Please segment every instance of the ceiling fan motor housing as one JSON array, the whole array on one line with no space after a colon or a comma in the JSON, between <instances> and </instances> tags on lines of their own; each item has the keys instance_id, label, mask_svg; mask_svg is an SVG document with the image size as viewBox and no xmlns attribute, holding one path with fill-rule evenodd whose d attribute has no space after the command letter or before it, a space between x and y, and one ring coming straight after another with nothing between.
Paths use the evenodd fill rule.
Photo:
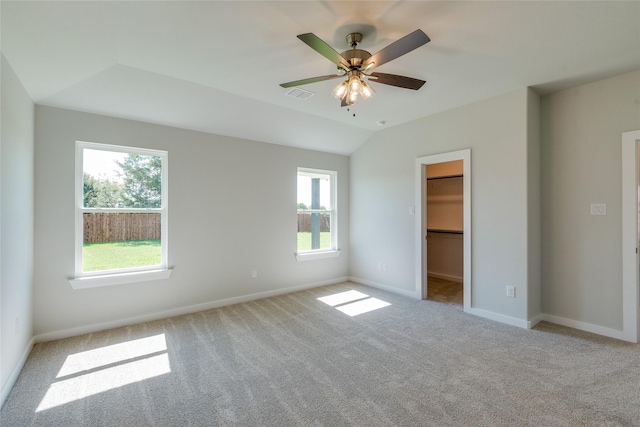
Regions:
<instances>
[{"instance_id":1,"label":"ceiling fan motor housing","mask_svg":"<svg viewBox=\"0 0 640 427\"><path fill-rule=\"evenodd\" d=\"M361 66L364 61L372 56L368 51L357 49L352 49L341 53L342 57L347 60L350 64L352 68L356 68Z\"/></svg>"}]
</instances>

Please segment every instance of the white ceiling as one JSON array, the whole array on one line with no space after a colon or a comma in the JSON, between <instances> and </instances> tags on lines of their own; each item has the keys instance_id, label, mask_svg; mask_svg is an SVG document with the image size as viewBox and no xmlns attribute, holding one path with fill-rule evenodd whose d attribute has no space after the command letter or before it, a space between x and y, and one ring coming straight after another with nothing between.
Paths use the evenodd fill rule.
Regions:
<instances>
[{"instance_id":1,"label":"white ceiling","mask_svg":"<svg viewBox=\"0 0 640 427\"><path fill-rule=\"evenodd\" d=\"M507 2L361 1L208 1L188 2L2 1L1 44L3 53L35 103L267 142L349 155L380 128L377 121L386 121L385 128L530 85L542 94L640 68L640 1ZM433 41L375 70L381 72L404 75L428 81L418 92L374 83L377 96L346 111L330 94L339 79L302 86L316 94L304 102L287 96L278 83L335 73L337 67L295 37L311 31L340 52L347 49L345 35L356 30L365 34L360 48L374 53L419 27Z\"/></svg>"}]
</instances>

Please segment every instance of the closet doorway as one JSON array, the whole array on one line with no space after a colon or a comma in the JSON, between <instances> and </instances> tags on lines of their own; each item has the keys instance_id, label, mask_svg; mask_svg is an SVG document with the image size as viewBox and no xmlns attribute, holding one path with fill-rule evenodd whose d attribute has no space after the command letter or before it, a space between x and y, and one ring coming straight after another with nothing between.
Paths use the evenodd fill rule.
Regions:
<instances>
[{"instance_id":1,"label":"closet doorway","mask_svg":"<svg viewBox=\"0 0 640 427\"><path fill-rule=\"evenodd\" d=\"M416 290L422 298L461 304L465 310L471 308L472 295L471 270L471 161L470 150L463 150L454 152L422 157L416 159Z\"/></svg>"},{"instance_id":2,"label":"closet doorway","mask_svg":"<svg viewBox=\"0 0 640 427\"><path fill-rule=\"evenodd\" d=\"M463 211L463 183L464 177L462 160L452 161L425 165L426 185L426 233L427 257L426 261L427 275L427 299L463 306L463 238L464 234Z\"/></svg>"}]
</instances>

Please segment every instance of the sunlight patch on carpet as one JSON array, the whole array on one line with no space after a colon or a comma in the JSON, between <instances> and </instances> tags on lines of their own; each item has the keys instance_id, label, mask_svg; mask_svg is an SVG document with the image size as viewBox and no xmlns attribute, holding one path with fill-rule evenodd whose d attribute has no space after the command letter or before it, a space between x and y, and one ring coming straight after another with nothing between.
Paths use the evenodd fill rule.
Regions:
<instances>
[{"instance_id":1,"label":"sunlight patch on carpet","mask_svg":"<svg viewBox=\"0 0 640 427\"><path fill-rule=\"evenodd\" d=\"M351 290L330 295L318 298L318 300L337 309L338 310L352 317L391 305L390 303L370 296L355 290Z\"/></svg>"},{"instance_id":2,"label":"sunlight patch on carpet","mask_svg":"<svg viewBox=\"0 0 640 427\"><path fill-rule=\"evenodd\" d=\"M352 317L375 310L391 305L391 304L382 300L373 297L362 300L352 303L343 305L335 308L338 310Z\"/></svg>"},{"instance_id":3,"label":"sunlight patch on carpet","mask_svg":"<svg viewBox=\"0 0 640 427\"><path fill-rule=\"evenodd\" d=\"M166 343L165 334L130 341L70 355L66 359L55 380L50 386L36 410L38 412L141 381L166 374L171 372Z\"/></svg>"},{"instance_id":4,"label":"sunlight patch on carpet","mask_svg":"<svg viewBox=\"0 0 640 427\"><path fill-rule=\"evenodd\" d=\"M350 291L346 291L319 298L320 301L333 307L350 302L370 297L367 295L358 291L352 290Z\"/></svg>"}]
</instances>

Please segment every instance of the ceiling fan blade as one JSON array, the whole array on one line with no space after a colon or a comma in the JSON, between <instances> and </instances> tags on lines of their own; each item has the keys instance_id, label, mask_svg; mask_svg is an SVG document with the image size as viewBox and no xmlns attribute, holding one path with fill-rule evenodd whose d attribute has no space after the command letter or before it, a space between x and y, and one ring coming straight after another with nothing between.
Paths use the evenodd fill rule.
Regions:
<instances>
[{"instance_id":1,"label":"ceiling fan blade","mask_svg":"<svg viewBox=\"0 0 640 427\"><path fill-rule=\"evenodd\" d=\"M284 83L280 84L281 87L286 88L303 85L332 79L342 77L344 76L335 74L333 75L329 75L321 76L300 80Z\"/></svg>"},{"instance_id":2,"label":"ceiling fan blade","mask_svg":"<svg viewBox=\"0 0 640 427\"><path fill-rule=\"evenodd\" d=\"M363 67L366 69L372 69L397 58L425 44L431 40L422 30L419 29L394 42L381 50L363 62Z\"/></svg>"},{"instance_id":3,"label":"ceiling fan blade","mask_svg":"<svg viewBox=\"0 0 640 427\"><path fill-rule=\"evenodd\" d=\"M307 44L310 47L338 66L341 66L347 70L349 69L350 65L348 61L329 45L321 39L312 33L306 33L297 36L300 40Z\"/></svg>"},{"instance_id":4,"label":"ceiling fan blade","mask_svg":"<svg viewBox=\"0 0 640 427\"><path fill-rule=\"evenodd\" d=\"M425 81L409 77L391 74L382 73L378 73L374 72L369 77L370 81L407 89L417 90L421 88L426 82Z\"/></svg>"}]
</instances>

